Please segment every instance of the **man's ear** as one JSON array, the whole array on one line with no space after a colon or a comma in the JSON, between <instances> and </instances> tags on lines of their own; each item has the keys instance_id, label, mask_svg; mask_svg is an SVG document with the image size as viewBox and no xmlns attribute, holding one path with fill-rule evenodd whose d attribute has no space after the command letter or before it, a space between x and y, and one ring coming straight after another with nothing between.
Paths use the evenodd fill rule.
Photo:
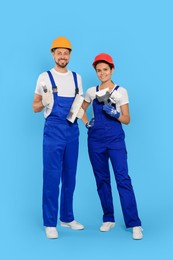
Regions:
<instances>
[{"instance_id":1,"label":"man's ear","mask_svg":"<svg viewBox=\"0 0 173 260\"><path fill-rule=\"evenodd\" d=\"M52 56L54 59L55 55L54 51L51 51Z\"/></svg>"}]
</instances>

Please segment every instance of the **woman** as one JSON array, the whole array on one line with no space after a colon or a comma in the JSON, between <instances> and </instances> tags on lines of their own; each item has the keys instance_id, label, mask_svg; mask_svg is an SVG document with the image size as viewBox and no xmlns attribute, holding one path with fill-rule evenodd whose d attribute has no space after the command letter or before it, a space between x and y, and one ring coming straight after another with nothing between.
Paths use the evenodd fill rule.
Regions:
<instances>
[{"instance_id":1,"label":"woman","mask_svg":"<svg viewBox=\"0 0 173 260\"><path fill-rule=\"evenodd\" d=\"M89 88L86 93L83 105L85 111L92 102L94 117L89 123L86 113L83 119L83 121L88 129L88 147L89 155L96 181L98 194L99 195L103 211L103 222L100 228L100 231L108 231L115 226L114 212L110 180L110 174L108 161L110 160L113 168L118 190L126 228L132 228L133 234L133 239L142 239L143 235L142 234L141 222L138 216L137 206L133 189L131 182L130 176L128 175L127 156L125 141L125 135L121 124L129 124L130 118L128 104L129 103L127 91L122 87L117 86L111 79L112 74L114 71L114 63L112 57L104 52L95 57L93 64L92 64L101 83L101 84L96 87Z\"/></svg>"}]
</instances>

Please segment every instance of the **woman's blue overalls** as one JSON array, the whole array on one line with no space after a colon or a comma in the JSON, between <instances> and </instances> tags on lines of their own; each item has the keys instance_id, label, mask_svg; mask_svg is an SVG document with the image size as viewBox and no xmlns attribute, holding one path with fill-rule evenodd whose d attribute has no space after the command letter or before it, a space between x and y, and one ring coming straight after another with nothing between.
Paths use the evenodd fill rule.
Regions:
<instances>
[{"instance_id":1,"label":"woman's blue overalls","mask_svg":"<svg viewBox=\"0 0 173 260\"><path fill-rule=\"evenodd\" d=\"M57 224L58 207L59 189L60 179L62 184L61 188L60 209L60 220L64 222L70 222L74 220L73 209L73 194L75 186L75 180L76 174L78 153L79 137L79 131L78 127L77 120L72 124L72 123L66 120L66 118L69 112L74 99L74 97L64 97L58 96L56 84L55 83L52 75L49 70L48 73L52 86L54 98L54 103L53 108L50 115L46 118L44 130L43 147L43 218L44 226L55 227ZM78 93L77 78L75 73L73 73L75 83L73 88L76 88L76 93Z\"/></svg>"},{"instance_id":2,"label":"woman's blue overalls","mask_svg":"<svg viewBox=\"0 0 173 260\"><path fill-rule=\"evenodd\" d=\"M110 116L103 111L103 102L99 103L96 98L93 101L94 119L95 117L94 126L89 129L88 134L88 146L90 159L93 169L97 185L97 189L100 199L103 211L103 222L114 222L114 212L110 178L109 164L108 162L110 158L113 169L120 198L121 205L126 226L127 227L141 226L141 222L138 216L137 207L134 193L130 177L128 174L127 157L125 142L125 135L120 122L114 118ZM95 90L98 91L98 85ZM118 86L114 89L117 90Z\"/></svg>"}]
</instances>

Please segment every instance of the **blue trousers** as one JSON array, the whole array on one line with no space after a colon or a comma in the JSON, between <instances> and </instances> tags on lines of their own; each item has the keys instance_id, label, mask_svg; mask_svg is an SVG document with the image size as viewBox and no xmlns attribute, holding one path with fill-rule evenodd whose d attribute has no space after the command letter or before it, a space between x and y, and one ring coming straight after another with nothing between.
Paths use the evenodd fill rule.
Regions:
<instances>
[{"instance_id":1,"label":"blue trousers","mask_svg":"<svg viewBox=\"0 0 173 260\"><path fill-rule=\"evenodd\" d=\"M71 124L66 121L62 122L57 122L53 120L47 120L45 124L44 132L43 149L43 218L44 226L54 227L57 225L58 207L58 203L60 190L60 180L62 183L61 189L60 206L60 220L64 222L70 222L74 220L73 207L73 194L75 187L76 173L78 153L78 146L79 142L78 140L79 132L77 124Z\"/></svg>"},{"instance_id":2,"label":"blue trousers","mask_svg":"<svg viewBox=\"0 0 173 260\"><path fill-rule=\"evenodd\" d=\"M89 154L94 173L96 181L98 194L99 195L103 211L103 222L114 222L115 220L114 215L114 211L112 193L110 180L109 159L110 158L114 173L116 182L121 204L123 214L126 227L140 226L141 222L138 215L135 197L130 177L128 174L127 157L127 153L124 144L116 149L107 149L104 145L104 141L98 148L93 149L93 145L89 143Z\"/></svg>"}]
</instances>

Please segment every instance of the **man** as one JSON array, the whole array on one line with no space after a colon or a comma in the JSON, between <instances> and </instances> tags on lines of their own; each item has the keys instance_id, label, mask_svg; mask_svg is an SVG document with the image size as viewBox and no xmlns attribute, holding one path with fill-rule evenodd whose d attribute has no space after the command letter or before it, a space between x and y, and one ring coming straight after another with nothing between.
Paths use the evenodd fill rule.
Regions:
<instances>
[{"instance_id":1,"label":"man","mask_svg":"<svg viewBox=\"0 0 173 260\"><path fill-rule=\"evenodd\" d=\"M34 112L40 112L44 109L45 121L43 143L43 221L45 228L47 238L58 238L58 233L56 228L57 224L59 191L60 179L62 184L61 188L60 207L60 214L61 226L71 228L77 230L85 229L83 225L74 220L73 207L73 195L75 187L75 181L78 155L79 133L78 125L76 119L73 124L67 120L67 116L74 101L76 94L81 95L83 94L81 76L67 69L67 65L70 59L72 49L70 41L65 37L62 36L55 39L52 44L51 49L51 53L55 63L55 67L48 72L44 72L38 77L33 104L33 108Z\"/></svg>"}]
</instances>

